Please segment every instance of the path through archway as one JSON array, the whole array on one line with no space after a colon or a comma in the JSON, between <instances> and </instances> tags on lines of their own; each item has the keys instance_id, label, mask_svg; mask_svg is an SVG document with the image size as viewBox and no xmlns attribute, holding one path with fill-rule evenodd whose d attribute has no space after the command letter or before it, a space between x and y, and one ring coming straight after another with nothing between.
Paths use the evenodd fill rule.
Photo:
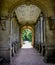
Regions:
<instances>
[{"instance_id":1,"label":"path through archway","mask_svg":"<svg viewBox=\"0 0 55 65\"><path fill-rule=\"evenodd\" d=\"M30 26L24 26L23 28L22 26L21 33L21 42L22 48L33 48L34 42L34 32L32 27Z\"/></svg>"}]
</instances>

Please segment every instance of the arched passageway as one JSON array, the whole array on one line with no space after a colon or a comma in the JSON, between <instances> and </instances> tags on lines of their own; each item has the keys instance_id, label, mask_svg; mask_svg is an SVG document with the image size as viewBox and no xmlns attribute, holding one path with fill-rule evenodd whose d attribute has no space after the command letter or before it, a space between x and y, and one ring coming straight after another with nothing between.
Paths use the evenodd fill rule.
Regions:
<instances>
[{"instance_id":1,"label":"arched passageway","mask_svg":"<svg viewBox=\"0 0 55 65\"><path fill-rule=\"evenodd\" d=\"M26 5L25 3L24 5L21 5L15 10L15 14L17 18L18 24L20 24L20 37L19 38L20 38L20 44L22 48L21 48L21 52L22 50L22 49L25 54L24 54L26 58L28 57L27 54L30 55L28 54L29 53L29 50L30 50L31 53L32 54L32 52L34 52L34 51L31 51L34 50L34 48L35 48L39 50L39 52L41 52L42 55L45 55L45 43L44 43L44 39L45 37L44 37L45 30L44 29L45 29L45 26L44 26L45 20L44 20L44 15L43 12L41 11L42 10L37 7L36 5L32 5L31 3L30 5ZM25 50L23 50L23 47L25 47L25 45L23 46L22 32L23 32L23 30L27 29L27 30L30 29L32 31L32 44L31 45L32 45L31 48L32 48L32 50L31 49L28 50L28 49L26 51L28 51L28 52L25 52ZM20 61L23 61L21 60L22 59L22 52L20 56L21 56L21 58L19 58L20 59ZM12 64L14 62L16 63L15 61L17 61L12 59ZM31 62L28 62L27 64ZM28 38L26 37L26 39ZM35 55L33 55L35 57ZM23 63L22 62L20 64ZM24 63L25 65L26 63ZM26 35L27 35L27 32ZM29 60L29 59L26 59ZM32 47L32 46L34 46ZM33 48L33 47L35 47ZM26 53L28 53L26 54ZM33 62L34 63L34 61ZM25 36L24 36L25 37ZM44 46L43 45L44 45ZM26 49L26 48L25 48ZM31 56L32 56L32 55Z\"/></svg>"},{"instance_id":2,"label":"arched passageway","mask_svg":"<svg viewBox=\"0 0 55 65\"><path fill-rule=\"evenodd\" d=\"M17 64L18 65L23 65L27 64L30 65L28 64L33 65L31 64L35 65L37 64L48 65L42 61L44 60L40 58L42 58L44 57L44 58L47 63L49 60L50 59L55 59L55 35L54 36L55 32L54 34L55 30L55 23L53 23L55 20L55 18L51 16L54 16L54 11L55 13L54 7L55 7L54 5L55 3L51 0L52 1L48 0L45 1L43 0L44 1L40 0L17 0L13 1L13 0L12 1L8 0L9 1L5 0L2 2L1 0L1 5L2 9L0 9L1 11L1 18L0 18L1 20L0 25L1 23L0 28L1 28L0 35L1 33L0 40L1 43L0 44L1 47L0 52L1 52L0 56L4 58L5 58L6 61L11 63L15 65ZM22 33L24 29L28 29L27 28L31 30L32 32L32 45L34 47L28 50L29 49L23 49L21 48L22 44ZM25 59L23 62L23 58ZM40 64L38 61L40 60ZM4 5L4 6L2 5L3 3ZM40 56L41 54L43 56ZM6 5L11 5L9 6ZM32 63L30 62L33 61ZM38 49L38 53L37 51ZM19 59L19 63L18 61ZM52 63L51 65L53 65ZM39 54L40 52L40 55Z\"/></svg>"},{"instance_id":3,"label":"arched passageway","mask_svg":"<svg viewBox=\"0 0 55 65\"><path fill-rule=\"evenodd\" d=\"M20 32L21 34L20 34L20 42L22 47L22 42L24 41L22 40L22 32L24 29L27 29L27 28L29 29L32 30L32 44L34 46L34 48L28 50L28 49L24 49L22 48L20 49L22 52L20 52L20 56L17 55L17 59L18 59L17 62L16 62L17 61L12 59L12 63L15 62L14 65L15 65L15 63L20 64L21 65L23 63L23 64L27 64L30 63L31 61L30 62L29 61L27 62L27 60L29 60L29 59L27 59L29 57L28 55L31 55L32 56L32 52L36 52L36 50L34 51L34 48L38 49L38 50L41 53L41 55L43 55L44 56L44 58L47 58L45 57L46 49L45 48L46 48L46 45L45 44L46 44L46 37L45 36L46 36L46 32L45 31L47 30L45 29L46 23L45 23L45 14L42 12L43 11L37 8L37 10L35 11L36 7L35 5L31 5L29 6L29 5L22 5L15 10L15 14L17 15L18 22L20 23ZM25 57L26 58L26 61L24 60L24 62L21 59ZM37 61L32 60L34 64L37 62ZM23 54L22 54L22 52L25 53L24 56L22 57ZM18 62L18 60L20 60L21 62L17 63ZM29 50L30 50L30 52L31 54L29 54ZM34 9L30 9L34 7ZM35 57L35 55L33 55L33 57ZM30 12L33 14L30 14ZM33 17L30 16L33 15ZM36 55L36 57L39 57ZM43 62L43 64L46 64ZM22 10L21 8L23 8ZM26 19L25 17L27 17ZM30 58L30 60L32 59ZM28 52L25 52L28 51ZM34 10L32 11L32 10ZM38 11L36 12L36 11ZM33 13L33 12L35 12ZM23 13L25 13L23 14ZM36 16L36 15L38 15ZM35 17L37 17L35 18ZM38 14L37 14L38 13ZM37 19L36 19L37 18ZM37 20L37 21L36 21ZM32 50L33 50L33 51ZM27 53L27 54L26 54ZM36 54L36 53L35 53ZM28 55L27 55L28 54ZM20 58L19 57L20 57ZM19 59L18 58L19 58ZM32 58L33 59L33 58ZM36 58L35 59L36 59ZM39 63L38 64L39 64ZM40 64L41 64L41 63Z\"/></svg>"},{"instance_id":4,"label":"arched passageway","mask_svg":"<svg viewBox=\"0 0 55 65\"><path fill-rule=\"evenodd\" d=\"M34 47L34 31L31 26L23 26L23 28L21 29L21 46L22 44L25 44L24 46L26 46L27 48L32 48L32 45ZM27 43L25 44L25 43ZM22 47L22 48L24 48ZM27 44L27 45L26 45Z\"/></svg>"}]
</instances>

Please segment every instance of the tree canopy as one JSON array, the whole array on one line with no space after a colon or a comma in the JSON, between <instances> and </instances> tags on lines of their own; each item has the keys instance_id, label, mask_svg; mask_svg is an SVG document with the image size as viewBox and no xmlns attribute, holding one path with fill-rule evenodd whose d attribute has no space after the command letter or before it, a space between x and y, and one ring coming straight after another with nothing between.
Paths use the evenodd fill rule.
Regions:
<instances>
[{"instance_id":1,"label":"tree canopy","mask_svg":"<svg viewBox=\"0 0 55 65\"><path fill-rule=\"evenodd\" d=\"M26 41L32 41L32 31L28 29L24 29L22 33L22 40L24 41L28 40Z\"/></svg>"}]
</instances>

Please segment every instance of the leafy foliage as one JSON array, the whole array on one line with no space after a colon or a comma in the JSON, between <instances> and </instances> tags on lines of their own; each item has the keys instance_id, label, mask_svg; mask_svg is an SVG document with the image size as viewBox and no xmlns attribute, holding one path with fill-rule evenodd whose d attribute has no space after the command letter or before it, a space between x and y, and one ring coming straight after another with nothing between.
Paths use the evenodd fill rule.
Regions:
<instances>
[{"instance_id":1,"label":"leafy foliage","mask_svg":"<svg viewBox=\"0 0 55 65\"><path fill-rule=\"evenodd\" d=\"M23 42L24 41L28 40L26 41L32 41L32 31L28 29L24 29L26 30L23 30L22 35Z\"/></svg>"}]
</instances>

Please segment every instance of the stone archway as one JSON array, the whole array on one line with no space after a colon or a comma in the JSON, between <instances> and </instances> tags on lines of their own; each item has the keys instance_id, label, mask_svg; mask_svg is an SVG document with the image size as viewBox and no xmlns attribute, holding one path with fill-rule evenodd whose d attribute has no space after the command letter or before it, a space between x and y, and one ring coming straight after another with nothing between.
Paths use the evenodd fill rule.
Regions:
<instances>
[{"instance_id":1,"label":"stone archway","mask_svg":"<svg viewBox=\"0 0 55 65\"><path fill-rule=\"evenodd\" d=\"M49 15L50 17L50 12L49 14L50 9L48 12L48 8L50 7L46 7L48 6L43 3L39 1L34 1L34 0L30 2L32 3L30 4L35 5L41 9L46 17ZM9 12L8 10L9 14L15 10L15 9L21 5L26 4L25 1L26 0L21 0L23 1L18 1L14 4L13 4L11 8L9 8Z\"/></svg>"},{"instance_id":2,"label":"stone archway","mask_svg":"<svg viewBox=\"0 0 55 65\"><path fill-rule=\"evenodd\" d=\"M31 44L34 48L34 31L33 27L25 25L25 27L24 25L21 29L21 36L22 36L22 32L24 29L28 29L32 31L32 44ZM21 39L21 47L22 45L22 38Z\"/></svg>"}]
</instances>

